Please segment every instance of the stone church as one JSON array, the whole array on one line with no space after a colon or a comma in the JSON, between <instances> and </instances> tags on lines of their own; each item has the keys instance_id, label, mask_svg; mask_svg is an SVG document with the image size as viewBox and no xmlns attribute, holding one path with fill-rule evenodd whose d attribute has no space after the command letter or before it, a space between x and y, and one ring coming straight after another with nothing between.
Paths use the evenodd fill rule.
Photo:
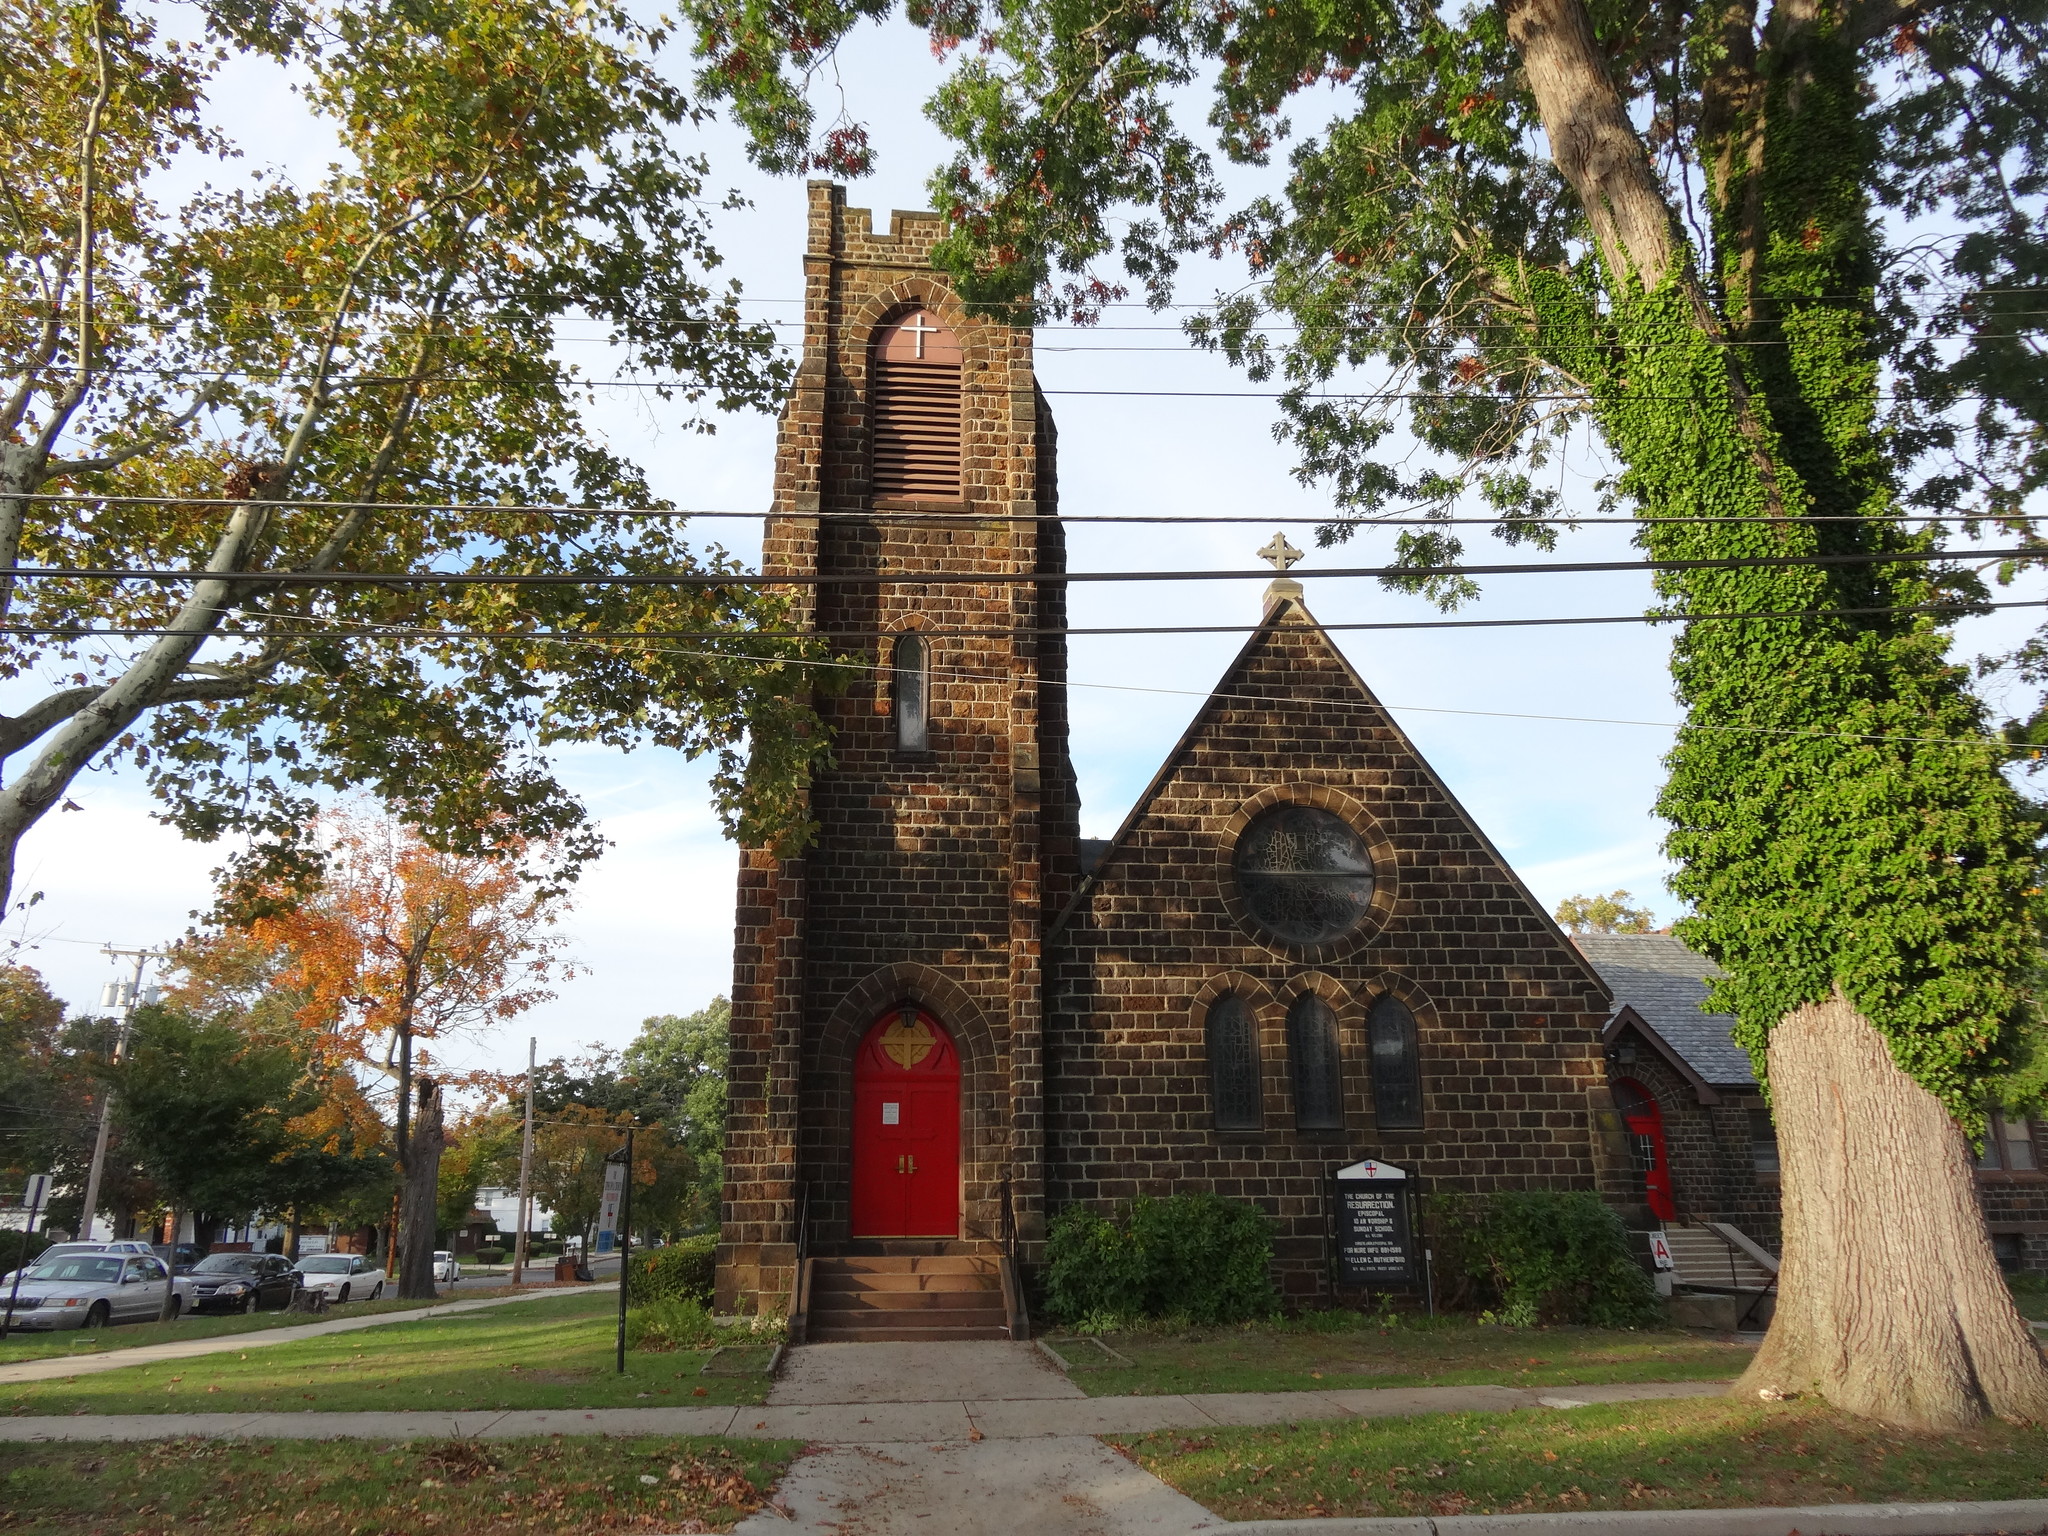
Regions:
<instances>
[{"instance_id":1,"label":"stone church","mask_svg":"<svg viewBox=\"0 0 2048 1536\"><path fill-rule=\"evenodd\" d=\"M1048 1221L1064 1207L1202 1189L1255 1202L1275 1221L1277 1282L1295 1302L1332 1297L1330 1175L1366 1158L1402 1166L1434 1190L1576 1186L1639 1204L1603 1055L1612 995L1320 628L1292 579L1272 583L1258 625L1112 839L1084 842L1068 745L1067 658L1054 422L1034 379L1031 330L968 316L928 257L941 228L932 214L896 213L884 234L832 184L810 185L803 360L781 429L763 571L784 578L799 621L873 666L824 706L837 756L811 789L816 840L798 857L744 849L739 879L719 1310L787 1309L811 1337L858 1337L863 1316L957 1338L1022 1326L1019 1274L1041 1258Z\"/></svg>"}]
</instances>

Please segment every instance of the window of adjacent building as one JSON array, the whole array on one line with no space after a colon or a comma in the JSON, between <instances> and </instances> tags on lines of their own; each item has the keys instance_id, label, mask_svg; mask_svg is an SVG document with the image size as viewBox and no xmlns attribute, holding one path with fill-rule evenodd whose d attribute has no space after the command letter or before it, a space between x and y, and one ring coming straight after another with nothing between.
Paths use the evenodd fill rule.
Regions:
<instances>
[{"instance_id":1,"label":"window of adjacent building","mask_svg":"<svg viewBox=\"0 0 2048 1536\"><path fill-rule=\"evenodd\" d=\"M1774 1124L1769 1110L1765 1108L1751 1108L1748 1112L1749 1137L1754 1171L1761 1173L1779 1173L1780 1169L1778 1142Z\"/></svg>"},{"instance_id":2,"label":"window of adjacent building","mask_svg":"<svg viewBox=\"0 0 2048 1536\"><path fill-rule=\"evenodd\" d=\"M1218 1130L1258 1130L1263 1124L1260 1064L1255 1015L1246 999L1232 992L1215 999L1208 1009L1206 1027L1215 1125Z\"/></svg>"},{"instance_id":3,"label":"window of adjacent building","mask_svg":"<svg viewBox=\"0 0 2048 1536\"><path fill-rule=\"evenodd\" d=\"M1397 998L1388 994L1375 1003L1368 1016L1368 1036L1376 1125L1381 1129L1417 1129L1423 1125L1422 1097L1416 1024L1411 1010Z\"/></svg>"},{"instance_id":4,"label":"window of adjacent building","mask_svg":"<svg viewBox=\"0 0 2048 1536\"><path fill-rule=\"evenodd\" d=\"M1293 944L1318 944L1340 938L1356 927L1369 911L1374 887L1374 871L1362 837L1345 819L1328 810L1304 805L1279 805L1260 814L1241 832L1233 853L1234 876L1239 895L1253 920L1274 937Z\"/></svg>"},{"instance_id":5,"label":"window of adjacent building","mask_svg":"<svg viewBox=\"0 0 2048 1536\"><path fill-rule=\"evenodd\" d=\"M875 339L870 400L872 493L878 497L956 500L962 495L961 448L962 351L955 337L928 309L918 309L887 324Z\"/></svg>"},{"instance_id":6,"label":"window of adjacent building","mask_svg":"<svg viewBox=\"0 0 2048 1536\"><path fill-rule=\"evenodd\" d=\"M2010 1118L1994 1112L1988 1116L1984 1144L1976 1162L1979 1169L2015 1172L2038 1171L2040 1163L2032 1122L2024 1118Z\"/></svg>"},{"instance_id":7,"label":"window of adjacent building","mask_svg":"<svg viewBox=\"0 0 2048 1536\"><path fill-rule=\"evenodd\" d=\"M1341 1060L1336 1013L1324 999L1312 993L1303 993L1290 1007L1287 1019L1288 1046L1292 1071L1295 1123L1298 1130L1342 1129L1343 1123Z\"/></svg>"},{"instance_id":8,"label":"window of adjacent building","mask_svg":"<svg viewBox=\"0 0 2048 1536\"><path fill-rule=\"evenodd\" d=\"M930 673L927 643L919 634L907 633L896 638L892 655L892 680L894 715L897 744L900 750L921 752L929 749L928 719L929 715Z\"/></svg>"}]
</instances>

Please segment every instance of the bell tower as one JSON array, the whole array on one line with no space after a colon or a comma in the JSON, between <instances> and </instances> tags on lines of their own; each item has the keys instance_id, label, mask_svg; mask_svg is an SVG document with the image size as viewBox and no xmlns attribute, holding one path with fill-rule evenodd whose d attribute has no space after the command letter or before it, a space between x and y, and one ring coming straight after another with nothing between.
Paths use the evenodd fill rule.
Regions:
<instances>
[{"instance_id":1,"label":"bell tower","mask_svg":"<svg viewBox=\"0 0 2048 1536\"><path fill-rule=\"evenodd\" d=\"M815 841L793 858L747 847L739 860L725 1186L716 1296L720 1310L774 1309L792 1294L800 1245L821 1255L892 1235L992 1245L1008 1220L1027 1245L1044 1230L1043 940L1048 919L1076 886L1077 796L1068 752L1063 535L1057 518L1053 425L1033 375L1031 329L969 315L930 258L943 227L935 214L895 212L885 234L832 183L810 183L802 361L781 421L763 574L805 578L788 589L799 620L859 666L852 686L820 704L834 734L835 762L810 788ZM916 1068L916 1094L888 1087L887 1072ZM909 1115L930 1121L913 1147Z\"/></svg>"}]
</instances>

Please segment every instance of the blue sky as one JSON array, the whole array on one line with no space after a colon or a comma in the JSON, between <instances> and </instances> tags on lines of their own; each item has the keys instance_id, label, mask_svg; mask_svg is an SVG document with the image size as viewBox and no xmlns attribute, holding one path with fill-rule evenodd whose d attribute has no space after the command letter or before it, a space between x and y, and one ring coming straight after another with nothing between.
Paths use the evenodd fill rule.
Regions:
<instances>
[{"instance_id":1,"label":"blue sky","mask_svg":"<svg viewBox=\"0 0 2048 1536\"><path fill-rule=\"evenodd\" d=\"M1357 668L1542 901L1624 887L1672 918L1652 809L1673 719L1663 631L1623 625L1543 629L1387 631L1337 636ZM1249 517L1244 526L1076 526L1068 536L1073 569L1246 569L1280 516L1318 517L1328 500L1295 482L1267 400L1062 396L1061 390L1255 390L1216 358L1186 349L1167 318L1134 307L1112 310L1101 332L1042 332L1037 367L1057 420L1064 513ZM560 771L587 799L616 846L587 877L567 927L584 973L528 1018L454 1052L465 1063L520 1067L529 1032L547 1056L591 1041L622 1045L645 1015L696 1008L728 985L733 854L708 810L704 771L667 752L563 752ZM10 934L74 1007L91 1007L113 967L96 946L172 941L208 901L216 850L186 844L152 820L138 784L118 772L85 775L71 797L83 811L49 816L25 843L17 895L40 890L44 898ZM1073 741L1088 836L1112 832L1240 643L1233 635L1077 639L1072 645ZM710 438L678 429L655 402L625 390L605 397L593 419L616 446L649 467L656 488L682 506L752 512L769 504L774 427L765 417L727 419ZM924 207L923 180L944 147L916 110L937 74L920 37L896 27L856 38L838 68L853 114L871 123L879 173L849 187L849 202L879 210ZM716 184L740 187L754 208L722 217L720 245L759 315L793 325L799 315L803 185L754 173L729 130L706 135ZM1257 618L1261 582L1083 584L1071 594L1074 625L1249 623ZM237 105L225 124L259 157L308 179L332 150L274 74L244 68L215 95ZM1466 619L1635 613L1650 605L1647 578L1622 573L1495 578ZM1310 608L1327 623L1434 618L1427 603L1364 582L1317 578L1319 568L1380 563L1392 536L1366 533L1338 551L1315 550L1307 528L1290 527ZM2024 610L1968 622L1957 645L1963 657L2015 644L2036 617ZM1558 467L1568 504L1590 514L1602 462L1582 439ZM1628 530L1608 525L1566 536L1558 560L1630 559ZM751 560L759 545L755 523L699 523L696 534ZM598 377L610 368L602 345L568 327L562 351ZM1180 297L1198 303L1235 280L1233 272L1190 270ZM1495 558L1502 548L1482 535L1471 542L1475 558ZM1994 711L2020 710L2023 700L1993 695Z\"/></svg>"}]
</instances>

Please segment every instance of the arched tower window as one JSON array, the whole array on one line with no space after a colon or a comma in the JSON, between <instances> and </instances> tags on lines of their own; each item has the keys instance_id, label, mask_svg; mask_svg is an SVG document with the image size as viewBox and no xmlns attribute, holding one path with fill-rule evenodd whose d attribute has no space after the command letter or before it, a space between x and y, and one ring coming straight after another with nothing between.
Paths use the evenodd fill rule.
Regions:
<instances>
[{"instance_id":1,"label":"arched tower window","mask_svg":"<svg viewBox=\"0 0 2048 1536\"><path fill-rule=\"evenodd\" d=\"M1379 1129L1418 1129L1423 1126L1422 1097L1416 1024L1411 1010L1393 995L1380 997L1367 1018L1376 1124Z\"/></svg>"},{"instance_id":2,"label":"arched tower window","mask_svg":"<svg viewBox=\"0 0 2048 1536\"><path fill-rule=\"evenodd\" d=\"M1313 993L1304 993L1290 1006L1287 1019L1288 1046L1292 1069L1296 1129L1303 1130L1342 1129L1343 1121L1341 1064L1336 1014L1327 1001Z\"/></svg>"},{"instance_id":3,"label":"arched tower window","mask_svg":"<svg viewBox=\"0 0 2048 1536\"><path fill-rule=\"evenodd\" d=\"M870 403L873 496L893 498L958 499L961 495L961 398L962 352L956 337L927 309L919 308L886 324L875 338Z\"/></svg>"},{"instance_id":4,"label":"arched tower window","mask_svg":"<svg viewBox=\"0 0 2048 1536\"><path fill-rule=\"evenodd\" d=\"M930 678L928 650L925 640L914 631L899 636L894 643L892 654L893 707L897 745L900 750L920 752L929 750L928 727L930 699Z\"/></svg>"},{"instance_id":5,"label":"arched tower window","mask_svg":"<svg viewBox=\"0 0 2048 1536\"><path fill-rule=\"evenodd\" d=\"M1214 1123L1217 1130L1259 1130L1263 1125L1260 1062L1255 1018L1247 1000L1235 993L1226 993L1210 1004L1206 1019L1207 1048L1211 1073Z\"/></svg>"}]
</instances>

